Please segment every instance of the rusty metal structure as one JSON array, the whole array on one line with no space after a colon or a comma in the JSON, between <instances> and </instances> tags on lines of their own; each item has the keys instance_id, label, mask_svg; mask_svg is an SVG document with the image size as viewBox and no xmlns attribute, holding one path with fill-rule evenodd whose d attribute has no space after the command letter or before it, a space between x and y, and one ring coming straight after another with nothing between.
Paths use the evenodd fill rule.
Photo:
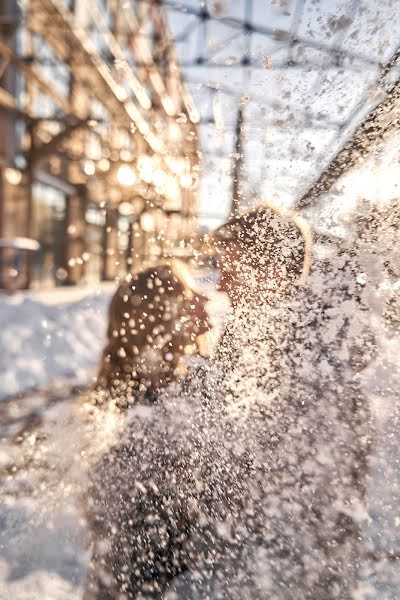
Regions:
<instances>
[{"instance_id":1,"label":"rusty metal structure","mask_svg":"<svg viewBox=\"0 0 400 600\"><path fill-rule=\"evenodd\" d=\"M187 0L156 0L168 13L181 65L187 74L186 80L194 89L201 115L201 132L205 157L214 159L213 169L205 163L203 185L220 199L220 207L216 202L201 215L216 224L239 209L243 209L255 198L264 197L299 208L311 204L326 187L331 175L334 181L343 170L351 167L360 149L351 140L357 128L365 122L369 114L382 100L383 86L382 75L389 66L397 46L399 31L389 25L395 17L395 5L386 2L387 16L371 3L361 11L356 0L343 4L328 0L257 1L249 0L194 2ZM225 185L218 188L213 184L212 177L220 179ZM372 30L367 23L375 21L376 25Z\"/></svg>"},{"instance_id":2,"label":"rusty metal structure","mask_svg":"<svg viewBox=\"0 0 400 600\"><path fill-rule=\"evenodd\" d=\"M0 288L12 289L113 279L157 256L190 255L190 246L196 235L196 187L199 176L198 113L185 86L162 9L158 3L109 0L28 0L21 4L14 0L0 0L0 240ZM39 251L32 251L29 239L39 243Z\"/></svg>"},{"instance_id":3,"label":"rusty metal structure","mask_svg":"<svg viewBox=\"0 0 400 600\"><path fill-rule=\"evenodd\" d=\"M399 125L400 87L399 69L400 63L400 49L397 49L390 61L383 68L376 82L377 96L378 101L362 121L354 129L345 144L340 149L326 168L297 202L296 208L301 209L316 205L324 195L328 194L337 180L352 169L361 164L364 158L373 152L377 153L384 144L389 135L398 135Z\"/></svg>"}]
</instances>

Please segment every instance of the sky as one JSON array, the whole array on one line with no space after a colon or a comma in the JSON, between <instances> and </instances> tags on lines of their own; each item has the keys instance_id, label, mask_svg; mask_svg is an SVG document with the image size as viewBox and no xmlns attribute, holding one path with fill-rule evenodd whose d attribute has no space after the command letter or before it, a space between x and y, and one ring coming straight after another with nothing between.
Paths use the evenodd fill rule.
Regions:
<instances>
[{"instance_id":1,"label":"sky","mask_svg":"<svg viewBox=\"0 0 400 600\"><path fill-rule=\"evenodd\" d=\"M206 3L195 0L168 0L167 14L170 28L176 40L176 49L188 85L201 116L200 141L203 155L201 184L199 192L200 222L211 229L225 220L230 208L234 143L238 103L242 104L244 112L243 146L244 164L241 177L244 207L261 198L292 207L318 176L361 120L378 101L377 80L381 67L395 52L400 38L400 0L264 0L224 0ZM206 6L215 18L202 22L189 12ZM243 21L247 18L248 23L263 32L249 34L229 19ZM250 60L250 66L237 65L245 54ZM193 64L201 56L203 65Z\"/></svg>"}]
</instances>

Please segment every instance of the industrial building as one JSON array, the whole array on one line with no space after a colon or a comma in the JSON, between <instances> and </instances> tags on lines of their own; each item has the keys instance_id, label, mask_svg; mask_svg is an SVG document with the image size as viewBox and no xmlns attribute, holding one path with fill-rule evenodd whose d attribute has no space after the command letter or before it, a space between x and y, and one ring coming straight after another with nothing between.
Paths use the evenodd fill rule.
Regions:
<instances>
[{"instance_id":1,"label":"industrial building","mask_svg":"<svg viewBox=\"0 0 400 600\"><path fill-rule=\"evenodd\" d=\"M198 114L184 83L162 10L157 3L113 0L28 0L24 2L1 0L0 27L0 288L9 290L32 287L92 283L102 279L111 280L159 256L188 256L197 232L196 189L199 177Z\"/></svg>"}]
</instances>

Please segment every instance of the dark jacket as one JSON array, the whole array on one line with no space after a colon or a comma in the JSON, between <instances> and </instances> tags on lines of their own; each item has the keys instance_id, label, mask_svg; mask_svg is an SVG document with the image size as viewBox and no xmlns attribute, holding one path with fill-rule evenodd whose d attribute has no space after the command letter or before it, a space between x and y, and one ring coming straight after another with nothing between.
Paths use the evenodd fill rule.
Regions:
<instances>
[{"instance_id":1,"label":"dark jacket","mask_svg":"<svg viewBox=\"0 0 400 600\"><path fill-rule=\"evenodd\" d=\"M184 390L171 389L160 405L134 411L122 442L101 459L93 471L88 513L94 537L94 552L84 600L134 598L319 600L350 599L357 582L362 554L361 528L371 435L369 409L350 363L353 342L350 330L357 318L356 299L339 272L337 285L326 295L309 288L277 308L263 307L250 311L239 308L230 320L215 360L192 377ZM357 331L367 322L361 318Z\"/></svg>"}]
</instances>

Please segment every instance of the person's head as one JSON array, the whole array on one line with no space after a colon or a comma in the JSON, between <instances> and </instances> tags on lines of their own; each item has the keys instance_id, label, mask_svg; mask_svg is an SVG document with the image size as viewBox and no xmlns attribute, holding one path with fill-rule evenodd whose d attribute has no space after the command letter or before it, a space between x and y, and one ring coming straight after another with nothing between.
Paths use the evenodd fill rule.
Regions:
<instances>
[{"instance_id":1,"label":"person's head","mask_svg":"<svg viewBox=\"0 0 400 600\"><path fill-rule=\"evenodd\" d=\"M232 218L215 232L213 238L221 274L220 275L219 289L227 294L234 305L242 300L246 302L263 300L266 304L275 302L276 298L289 293L302 280L309 270L309 262L311 238L309 230L304 221L292 213L284 211L273 206L265 204L245 212Z\"/></svg>"},{"instance_id":2,"label":"person's head","mask_svg":"<svg viewBox=\"0 0 400 600\"><path fill-rule=\"evenodd\" d=\"M130 274L119 286L110 303L108 313L109 321L107 335L108 339L103 355L98 380L102 386L108 389L122 387L127 381L132 389L157 391L176 377L178 364L184 353L196 351L198 338L209 329L209 325L205 308L206 298L194 290L194 283L185 264L175 259L147 269L134 275Z\"/></svg>"}]
</instances>

